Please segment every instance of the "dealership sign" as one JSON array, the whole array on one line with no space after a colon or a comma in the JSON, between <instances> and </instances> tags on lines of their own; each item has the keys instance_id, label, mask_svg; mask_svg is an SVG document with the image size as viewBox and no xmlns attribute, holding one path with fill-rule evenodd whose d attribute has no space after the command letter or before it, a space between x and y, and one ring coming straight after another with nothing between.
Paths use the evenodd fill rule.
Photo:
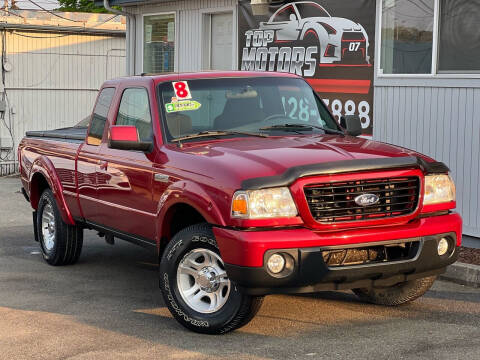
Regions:
<instances>
[{"instance_id":1,"label":"dealership sign","mask_svg":"<svg viewBox=\"0 0 480 360\"><path fill-rule=\"evenodd\" d=\"M342 115L359 114L365 135L372 135L373 85L373 67L375 20L375 0L347 1L330 0L318 1L274 2L268 8L268 15L254 15L252 11L250 1L240 0L239 19L240 70L290 72L304 77L323 99L337 119Z\"/></svg>"}]
</instances>

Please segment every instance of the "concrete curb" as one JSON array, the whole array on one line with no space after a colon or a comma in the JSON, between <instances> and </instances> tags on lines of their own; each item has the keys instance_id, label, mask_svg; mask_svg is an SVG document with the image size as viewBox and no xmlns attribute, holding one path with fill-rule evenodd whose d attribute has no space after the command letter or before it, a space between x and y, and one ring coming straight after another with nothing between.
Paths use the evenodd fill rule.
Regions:
<instances>
[{"instance_id":1,"label":"concrete curb","mask_svg":"<svg viewBox=\"0 0 480 360\"><path fill-rule=\"evenodd\" d=\"M480 287L480 265L475 265L457 262L449 266L444 274L440 275L439 279L450 281L464 285L476 287L476 288Z\"/></svg>"}]
</instances>

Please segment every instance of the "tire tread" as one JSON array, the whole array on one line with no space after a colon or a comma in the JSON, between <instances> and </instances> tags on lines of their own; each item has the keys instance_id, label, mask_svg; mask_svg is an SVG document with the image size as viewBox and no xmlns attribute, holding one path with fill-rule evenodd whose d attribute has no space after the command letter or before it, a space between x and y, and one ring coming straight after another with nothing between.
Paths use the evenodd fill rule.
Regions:
<instances>
[{"instance_id":1,"label":"tire tread","mask_svg":"<svg viewBox=\"0 0 480 360\"><path fill-rule=\"evenodd\" d=\"M167 301L167 296L162 285L161 286L162 292L164 296L166 305L177 321L187 328L196 332L210 334L224 334L237 329L245 325L252 320L259 310L263 301L263 297L253 297L242 294L241 303L233 316L229 320L229 321L220 326L210 327L198 327L186 321L173 310L169 301ZM218 249L211 227L208 223L199 223L186 228L177 233L165 248L160 265L160 270L162 273L162 263L169 260L166 259L166 254L174 247L178 240L191 238L193 234L202 234L213 240L212 242ZM233 282L231 286L236 286Z\"/></svg>"},{"instance_id":2,"label":"tire tread","mask_svg":"<svg viewBox=\"0 0 480 360\"><path fill-rule=\"evenodd\" d=\"M436 279L436 276L433 276L412 280L386 288L353 289L353 292L362 300L371 303L388 306L396 306L413 301L425 294L433 284Z\"/></svg>"},{"instance_id":3,"label":"tire tread","mask_svg":"<svg viewBox=\"0 0 480 360\"><path fill-rule=\"evenodd\" d=\"M48 202L52 205L58 232L56 242L57 240L57 246L53 257L49 258L48 259L44 252L44 259L51 265L55 266L70 265L75 263L78 261L83 245L83 229L79 226L66 224L62 219L52 192L50 189L46 189L41 196L39 203L39 210L43 202ZM37 217L37 223L38 229L42 229L40 225L42 213L38 210ZM40 243L42 235L40 230L39 235Z\"/></svg>"}]
</instances>

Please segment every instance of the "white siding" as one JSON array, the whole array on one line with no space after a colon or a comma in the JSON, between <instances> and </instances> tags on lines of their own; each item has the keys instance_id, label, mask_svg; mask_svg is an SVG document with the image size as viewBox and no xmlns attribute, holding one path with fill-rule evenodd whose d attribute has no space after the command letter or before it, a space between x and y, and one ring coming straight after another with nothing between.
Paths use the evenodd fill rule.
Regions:
<instances>
[{"instance_id":1,"label":"white siding","mask_svg":"<svg viewBox=\"0 0 480 360\"><path fill-rule=\"evenodd\" d=\"M138 14L136 18L136 57L135 72L138 74L143 71L142 57L143 31L143 14L152 14L164 12L175 12L177 17L176 26L176 71L182 72L187 71L196 71L201 70L202 48L203 43L202 38L203 33L202 26L202 16L204 11L234 10L234 28L236 28L236 10L237 0L211 0L187 1L175 1L144 5L130 8L128 10ZM232 46L237 47L236 42Z\"/></svg>"},{"instance_id":2,"label":"white siding","mask_svg":"<svg viewBox=\"0 0 480 360\"><path fill-rule=\"evenodd\" d=\"M463 216L463 234L480 237L480 193L478 187L480 175L480 74L447 74L431 76L379 76L375 70L374 91L373 139L402 146L418 151L446 164L450 169L456 184L457 194L457 211ZM377 0L376 43L379 43L379 28L380 0Z\"/></svg>"},{"instance_id":3,"label":"white siding","mask_svg":"<svg viewBox=\"0 0 480 360\"><path fill-rule=\"evenodd\" d=\"M116 36L77 34L67 34L59 32L36 32L15 30L6 32L6 52L8 61L13 67L12 71L5 73L5 88L8 98L9 115L5 121L13 127L15 147L27 131L72 126L90 113L99 87L107 79L125 75L125 37ZM0 140L3 147L11 145L11 138L2 123L0 127Z\"/></svg>"},{"instance_id":4,"label":"white siding","mask_svg":"<svg viewBox=\"0 0 480 360\"><path fill-rule=\"evenodd\" d=\"M480 219L479 214L480 193L478 189L480 154L480 87L446 87L424 86L395 86L395 80L391 80L392 86L376 86L374 97L374 139L395 144L416 150L448 165L451 170L457 189L457 207L463 218L465 235L480 236ZM383 84L388 81L383 79Z\"/></svg>"}]
</instances>

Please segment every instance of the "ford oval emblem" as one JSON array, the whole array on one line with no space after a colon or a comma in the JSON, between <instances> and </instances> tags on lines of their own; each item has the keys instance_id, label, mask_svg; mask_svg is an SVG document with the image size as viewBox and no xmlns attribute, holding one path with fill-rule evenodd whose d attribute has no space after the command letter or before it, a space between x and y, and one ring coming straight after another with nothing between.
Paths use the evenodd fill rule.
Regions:
<instances>
[{"instance_id":1,"label":"ford oval emblem","mask_svg":"<svg viewBox=\"0 0 480 360\"><path fill-rule=\"evenodd\" d=\"M366 193L358 196L354 199L355 203L361 206L367 206L374 205L378 203L380 199L379 198L377 195L373 194Z\"/></svg>"}]
</instances>

